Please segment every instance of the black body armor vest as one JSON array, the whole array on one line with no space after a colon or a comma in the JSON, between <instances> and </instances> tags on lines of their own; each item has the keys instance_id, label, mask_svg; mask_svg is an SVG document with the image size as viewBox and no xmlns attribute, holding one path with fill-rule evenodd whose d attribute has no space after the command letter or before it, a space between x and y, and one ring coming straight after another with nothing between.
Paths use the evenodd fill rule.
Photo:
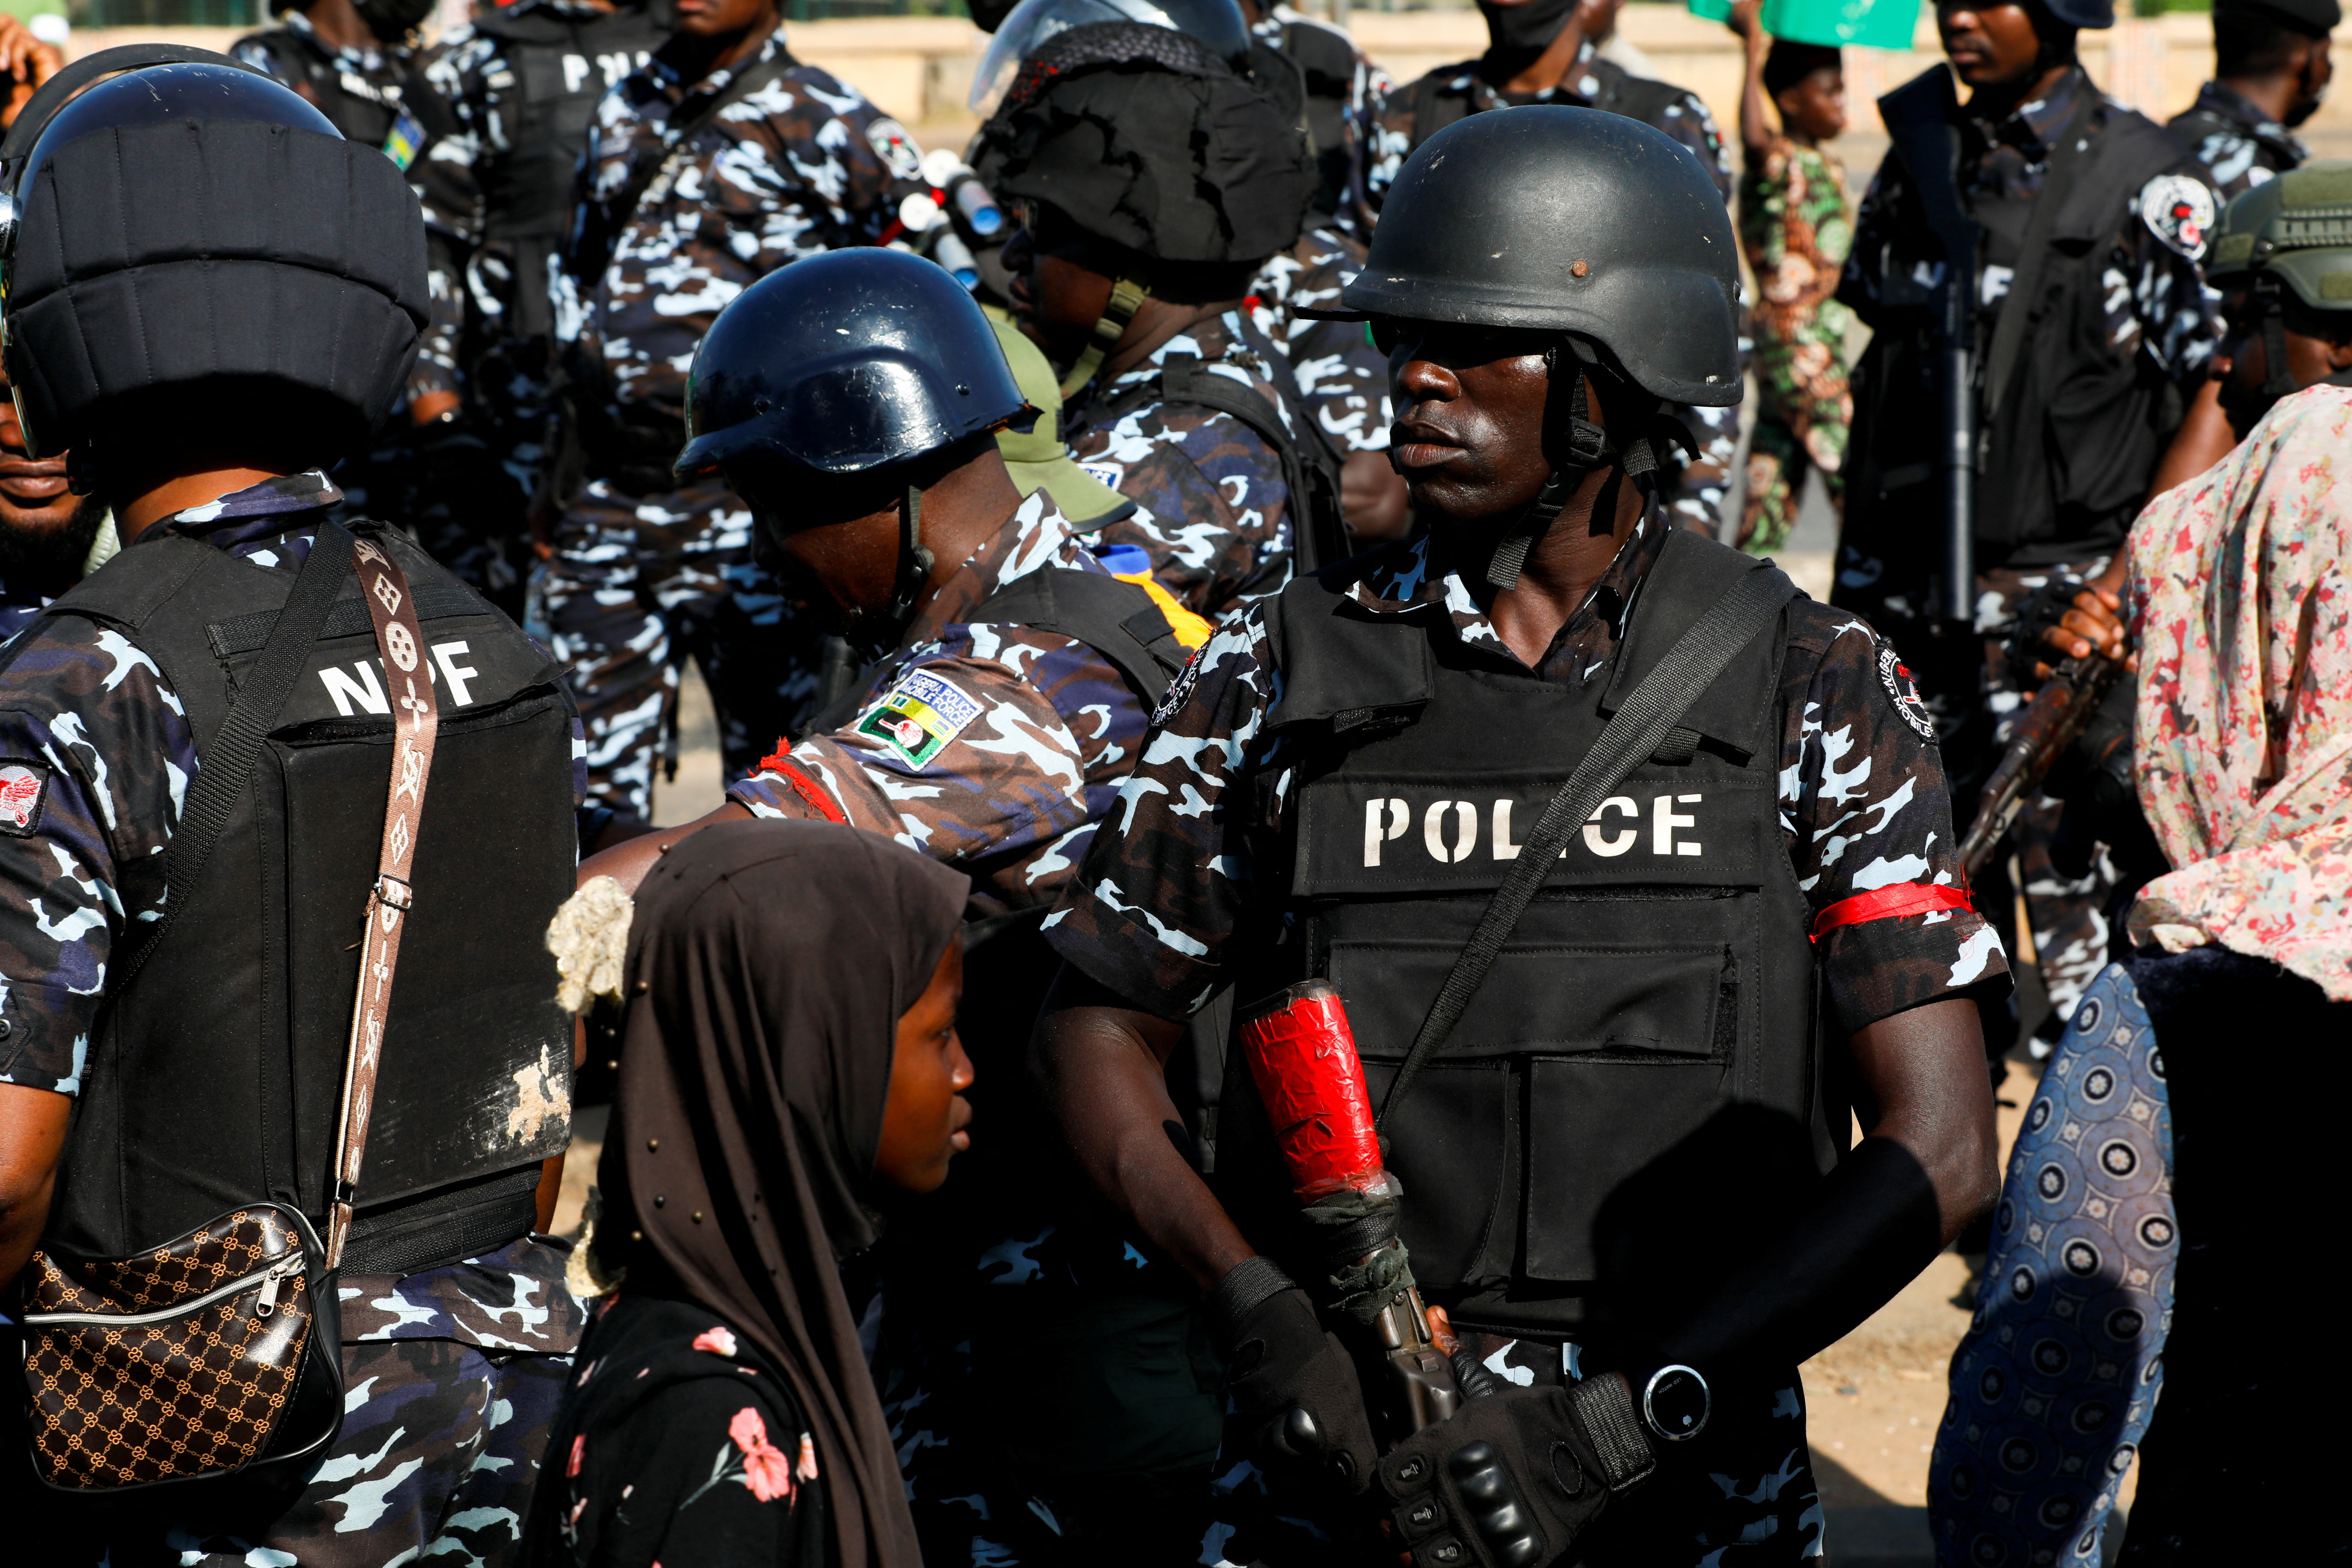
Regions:
<instances>
[{"instance_id":1,"label":"black body armor vest","mask_svg":"<svg viewBox=\"0 0 2352 1568\"><path fill-rule=\"evenodd\" d=\"M281 80L308 89L306 95L349 141L383 149L412 90L419 84L404 62L383 76L371 77L342 68L314 37L282 26L248 36L238 43L256 45L270 55ZM395 58L387 46L383 53L388 60Z\"/></svg>"},{"instance_id":2,"label":"black body armor vest","mask_svg":"<svg viewBox=\"0 0 2352 1568\"><path fill-rule=\"evenodd\" d=\"M1666 1310L1748 1256L1843 1151L1845 1110L1823 1078L1808 908L1782 842L1777 801L1785 611L1600 809L1528 910L1448 1041L1383 1127L1390 1169L1404 1183L1403 1232L1421 1286L1465 1324L1502 1331L1561 1331L1593 1321ZM1244 1000L1306 974L1329 978L1345 1000L1376 1108L1527 831L1641 679L1753 562L1727 547L1677 530L1634 599L1629 631L1606 678L1580 692L1471 649L1423 611L1372 616L1346 600L1339 574L1292 583L1268 624L1283 694L1269 723L1300 746L1281 833L1287 850L1285 956L1239 983ZM1287 1194L1247 1074L1228 1068L1218 1182L1254 1236L1281 1231Z\"/></svg>"},{"instance_id":3,"label":"black body armor vest","mask_svg":"<svg viewBox=\"0 0 2352 1568\"><path fill-rule=\"evenodd\" d=\"M512 80L491 78L491 106L506 125L509 152L484 161L477 172L483 196L484 239L509 250L514 272L512 320L503 324L504 335L523 340L543 337L553 330L547 276L549 259L560 247L572 215L574 177L598 103L608 90L646 63L673 30L667 3L619 10L608 16L565 16L540 6L517 15L495 13L475 21L476 31L498 40Z\"/></svg>"},{"instance_id":4,"label":"black body armor vest","mask_svg":"<svg viewBox=\"0 0 2352 1568\"><path fill-rule=\"evenodd\" d=\"M109 991L96 1030L46 1240L68 1251L115 1258L167 1241L239 1203L270 1198L299 1207L323 1234L367 892L376 873L394 731L371 622L355 576L349 578L198 883L187 909L122 992ZM382 533L410 582L444 709L414 866L415 895L392 1001L346 1272L405 1272L499 1247L530 1229L540 1163L569 1142L572 1029L553 999L557 973L542 942L549 919L572 889L576 855L570 702L556 668L509 620L413 545ZM185 708L201 764L296 581L193 538L142 539L49 608L114 628L153 660ZM123 970L135 933L112 965Z\"/></svg>"},{"instance_id":5,"label":"black body armor vest","mask_svg":"<svg viewBox=\"0 0 2352 1568\"><path fill-rule=\"evenodd\" d=\"M2147 182L2166 172L2201 174L2201 169L2165 131L2135 112L2116 110L2089 134L2062 207L2053 215L2034 297L2003 296L1996 311L1978 311L1977 351L1983 364L2000 313L2028 311L2027 333L1996 413L1984 388L1976 530L1978 570L2082 561L2115 549L2143 503L2150 479L2185 411L2179 387L2142 352L2118 358L2109 341L2104 277L2117 231L2141 221L2134 205ZM1879 327L1855 370L1848 519L1895 535L1898 552L1929 538L1914 520L1938 514L1932 489L1939 444L1934 369L1938 339L1931 292L1912 276L1915 260L1942 257L1908 172L1888 220L1895 236L1882 270ZM1979 263L2019 269L2040 197L1991 199L1962 187L1962 204L1986 231ZM1906 553L1900 569L1907 575L1926 569Z\"/></svg>"}]
</instances>

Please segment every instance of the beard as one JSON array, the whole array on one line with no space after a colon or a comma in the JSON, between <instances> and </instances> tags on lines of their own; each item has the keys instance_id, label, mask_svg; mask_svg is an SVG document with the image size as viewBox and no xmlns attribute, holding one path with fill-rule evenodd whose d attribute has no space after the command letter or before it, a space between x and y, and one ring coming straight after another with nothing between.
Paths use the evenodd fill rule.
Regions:
<instances>
[{"instance_id":1,"label":"beard","mask_svg":"<svg viewBox=\"0 0 2352 1568\"><path fill-rule=\"evenodd\" d=\"M98 531L108 513L107 502L96 496L80 497L64 524L33 529L0 519L0 577L60 591L79 581Z\"/></svg>"}]
</instances>

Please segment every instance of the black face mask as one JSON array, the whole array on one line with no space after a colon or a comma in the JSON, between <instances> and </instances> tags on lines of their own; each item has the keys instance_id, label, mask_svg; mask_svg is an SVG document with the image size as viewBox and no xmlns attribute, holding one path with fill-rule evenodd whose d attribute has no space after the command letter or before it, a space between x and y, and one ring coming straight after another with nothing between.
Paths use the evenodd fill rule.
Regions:
<instances>
[{"instance_id":1,"label":"black face mask","mask_svg":"<svg viewBox=\"0 0 2352 1568\"><path fill-rule=\"evenodd\" d=\"M356 9L373 34L384 42L397 42L420 25L433 13L435 0L355 0Z\"/></svg>"},{"instance_id":2,"label":"black face mask","mask_svg":"<svg viewBox=\"0 0 2352 1568\"><path fill-rule=\"evenodd\" d=\"M1492 52L1507 55L1539 55L1555 39L1576 8L1577 0L1526 0L1525 4L1505 6L1481 3L1478 7L1488 26Z\"/></svg>"}]
</instances>

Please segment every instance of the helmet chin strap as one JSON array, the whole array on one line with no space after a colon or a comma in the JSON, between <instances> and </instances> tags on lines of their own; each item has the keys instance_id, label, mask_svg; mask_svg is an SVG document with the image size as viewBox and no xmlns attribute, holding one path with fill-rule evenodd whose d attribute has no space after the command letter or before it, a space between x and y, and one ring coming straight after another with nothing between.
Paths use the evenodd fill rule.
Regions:
<instances>
[{"instance_id":1,"label":"helmet chin strap","mask_svg":"<svg viewBox=\"0 0 2352 1568\"><path fill-rule=\"evenodd\" d=\"M932 552L922 544L920 534L920 490L911 483L907 489L902 510L903 521L896 588L886 616L892 627L902 629L910 618L936 562Z\"/></svg>"},{"instance_id":2,"label":"helmet chin strap","mask_svg":"<svg viewBox=\"0 0 2352 1568\"><path fill-rule=\"evenodd\" d=\"M1088 344L1058 388L1064 399L1072 399L1094 379L1107 355L1123 335L1132 319L1149 296L1148 285L1132 278L1116 279L1108 302L1092 329Z\"/></svg>"},{"instance_id":3,"label":"helmet chin strap","mask_svg":"<svg viewBox=\"0 0 2352 1568\"><path fill-rule=\"evenodd\" d=\"M1653 473L1658 465L1648 436L1636 437L1621 449L1612 443L1606 429L1590 421L1585 369L1600 365L1588 348L1571 336L1562 340L1572 361L1566 431L1559 440L1548 429L1545 444L1555 466L1535 500L1504 531L1488 563L1486 581L1499 589L1516 586L1532 544L1550 528L1575 487L1591 472L1615 458L1627 476L1638 479ZM1562 355L1559 345L1545 351L1546 373L1556 379Z\"/></svg>"},{"instance_id":4,"label":"helmet chin strap","mask_svg":"<svg viewBox=\"0 0 2352 1568\"><path fill-rule=\"evenodd\" d=\"M2260 394L2267 405L2302 390L2288 368L2288 359L2284 331L2284 302L2279 292L2264 289L2260 296L2262 329L2265 352L2267 377Z\"/></svg>"}]
</instances>

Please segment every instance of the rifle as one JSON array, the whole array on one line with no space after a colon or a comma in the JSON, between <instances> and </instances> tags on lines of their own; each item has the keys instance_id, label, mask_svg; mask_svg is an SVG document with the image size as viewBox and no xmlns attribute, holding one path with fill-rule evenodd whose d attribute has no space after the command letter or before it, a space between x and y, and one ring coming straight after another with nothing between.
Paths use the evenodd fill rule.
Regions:
<instances>
[{"instance_id":1,"label":"rifle","mask_svg":"<svg viewBox=\"0 0 2352 1568\"><path fill-rule=\"evenodd\" d=\"M1964 875L1970 883L2012 825L2032 792L2036 790L2060 757L2085 730L2124 672L2123 664L2095 651L2064 660L2038 691L2017 723L1997 767L1979 794L1977 815L1959 847Z\"/></svg>"},{"instance_id":2,"label":"rifle","mask_svg":"<svg viewBox=\"0 0 2352 1568\"><path fill-rule=\"evenodd\" d=\"M1239 1014L1235 1031L1307 1218L1328 1233L1324 1270L1335 1299L1322 1302L1351 1321L1359 1355L1378 1363L1390 1395L1385 1412L1391 1441L1453 1415L1462 1397L1453 1334L1440 1310L1423 1307L1397 1230L1402 1184L1385 1170L1360 1065L1341 998L1329 982L1310 979Z\"/></svg>"},{"instance_id":3,"label":"rifle","mask_svg":"<svg viewBox=\"0 0 2352 1568\"><path fill-rule=\"evenodd\" d=\"M1944 277L1937 296L1938 321L1935 379L1942 438L1935 459L1943 496L1941 615L1944 621L1974 624L1975 480L1979 440L1976 383L1976 302L1980 228L1960 204L1957 183L1959 141L1953 122L1958 102L1949 72L1941 64L1877 100L1895 153L1909 174L1927 224L1945 250Z\"/></svg>"}]
</instances>

